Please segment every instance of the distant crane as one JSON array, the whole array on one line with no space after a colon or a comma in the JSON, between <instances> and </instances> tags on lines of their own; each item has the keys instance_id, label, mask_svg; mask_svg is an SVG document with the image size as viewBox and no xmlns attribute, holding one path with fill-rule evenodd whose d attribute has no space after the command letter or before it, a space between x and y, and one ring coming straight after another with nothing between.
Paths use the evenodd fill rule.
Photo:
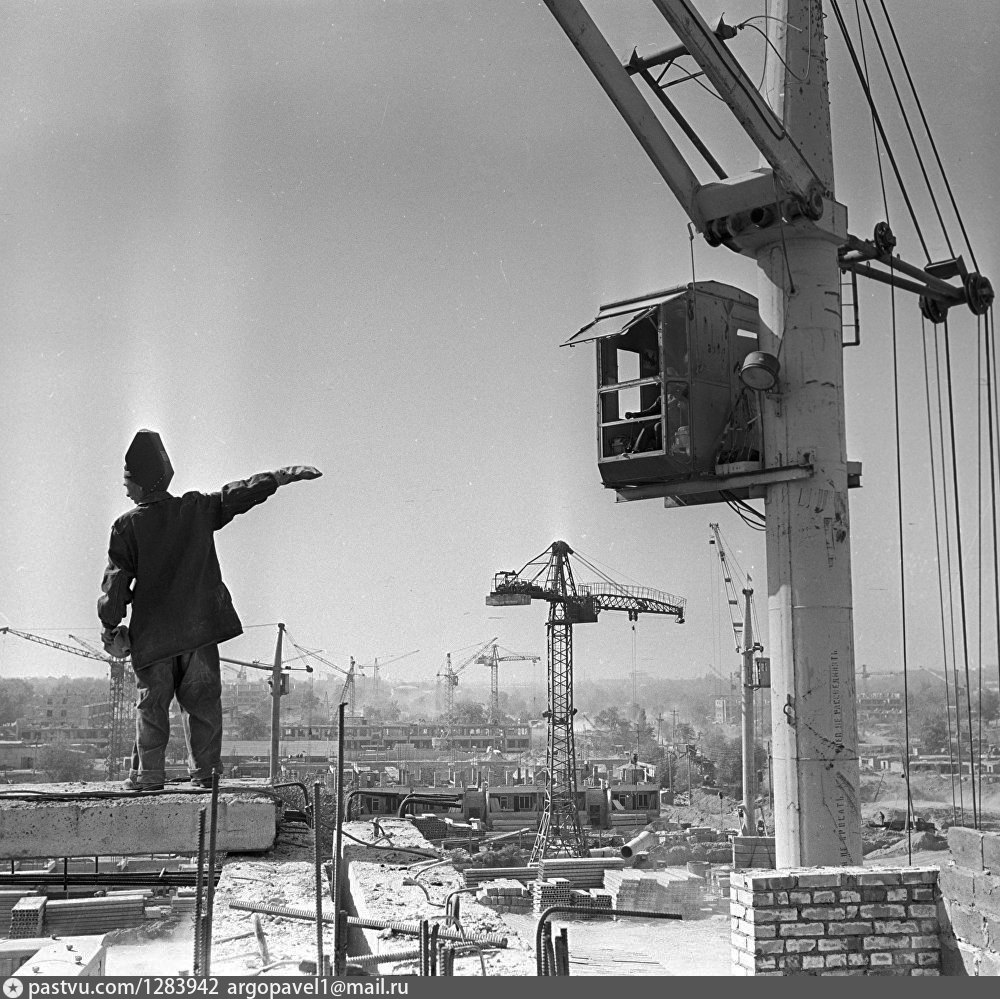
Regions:
<instances>
[{"instance_id":1,"label":"distant crane","mask_svg":"<svg viewBox=\"0 0 1000 999\"><path fill-rule=\"evenodd\" d=\"M511 652L498 646L495 639L487 651L476 658L477 663L490 666L491 672L491 686L489 710L489 721L494 724L499 723L500 717L498 681L499 662L522 661L539 662L542 657L535 655L522 655Z\"/></svg>"},{"instance_id":2,"label":"distant crane","mask_svg":"<svg viewBox=\"0 0 1000 999\"><path fill-rule=\"evenodd\" d=\"M488 606L526 605L533 599L548 601L548 709L545 714L548 724L546 767L548 775L544 810L531 855L532 862L545 858L551 838L559 840L561 847L576 855L586 856L588 851L578 812L574 730L572 628L576 623L595 623L601 610L624 610L633 622L642 613L674 615L678 623L683 623L685 599L656 590L619 585L587 562L588 567L604 578L604 583L576 585L569 559L574 552L565 541L554 541L550 547L518 571L499 572L494 576L493 591L485 598Z\"/></svg>"},{"instance_id":3,"label":"distant crane","mask_svg":"<svg viewBox=\"0 0 1000 999\"><path fill-rule=\"evenodd\" d=\"M69 636L82 647L72 646L36 635L7 627L2 627L0 634L10 634L69 653L107 663L110 671L109 699L110 705L110 717L106 773L109 780L114 780L121 776L122 761L130 742L134 741L134 721L135 677L128 658L115 658L98 650L75 636Z\"/></svg>"},{"instance_id":4,"label":"distant crane","mask_svg":"<svg viewBox=\"0 0 1000 999\"><path fill-rule=\"evenodd\" d=\"M301 647L292 642L293 646L304 656L313 658L332 669L345 678L338 704L346 701L348 713L352 716L356 714L356 692L355 687L356 663L353 657L350 658L349 666L346 670L342 667L324 658L316 652Z\"/></svg>"},{"instance_id":5,"label":"distant crane","mask_svg":"<svg viewBox=\"0 0 1000 999\"><path fill-rule=\"evenodd\" d=\"M479 658L491 644L496 642L498 638L495 637L478 646L473 654L465 659L457 666L453 666L450 652L446 654L444 671L437 674L438 679L444 682L445 696L445 716L450 727L454 720L454 712L455 690L458 684L458 676L472 663L480 661Z\"/></svg>"},{"instance_id":6,"label":"distant crane","mask_svg":"<svg viewBox=\"0 0 1000 999\"><path fill-rule=\"evenodd\" d=\"M751 577L747 573L742 590L744 605L742 614L718 524L709 523L713 535L708 544L716 547L721 564L737 651L742 660L741 691L741 709L742 787L745 822L751 830L755 829L755 791L754 740L755 690L762 686L771 686L765 671L755 670L755 653L762 652L764 647L754 637L753 623L755 615Z\"/></svg>"},{"instance_id":7,"label":"distant crane","mask_svg":"<svg viewBox=\"0 0 1000 999\"><path fill-rule=\"evenodd\" d=\"M375 657L371 663L359 664L355 664L359 672L363 675L362 670L372 668L372 677L371 700L377 703L380 695L380 669L387 665L417 653L419 649L385 659L380 662L379 657Z\"/></svg>"}]
</instances>

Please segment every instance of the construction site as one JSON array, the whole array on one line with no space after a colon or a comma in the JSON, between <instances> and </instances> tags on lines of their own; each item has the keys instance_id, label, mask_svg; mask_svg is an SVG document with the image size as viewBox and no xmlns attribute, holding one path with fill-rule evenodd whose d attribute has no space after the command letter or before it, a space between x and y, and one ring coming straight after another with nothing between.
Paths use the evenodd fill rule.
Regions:
<instances>
[{"instance_id":1,"label":"construction site","mask_svg":"<svg viewBox=\"0 0 1000 999\"><path fill-rule=\"evenodd\" d=\"M54 682L27 695L0 728L0 974L7 979L159 976L255 978L649 976L997 976L1000 972L1000 531L996 510L1000 432L991 282L975 253L885 0L768 0L727 16L691 0L651 0L630 55L617 50L629 18L581 0L547 0L520 15L541 20L625 138L615 155L651 166L657 191L681 212L674 274L646 290L559 308L565 328L544 333L587 360L586 425L575 424L593 489L613 498L620 535L610 550L629 566L627 581L559 535L542 550L505 526L480 545L477 525L455 514L443 558L406 579L402 562L378 564L376 534L390 534L393 548L428 531L403 487L400 511L359 526L356 565L339 570L351 598L322 595L324 629L348 634L356 606L387 630L439 603L457 617L468 591L494 638L433 655L433 676L415 671L417 649L356 658L301 642L262 610L339 559L313 546L338 518L326 506L304 515L286 498L287 522L261 521L289 547L265 573L250 543L226 554L268 593L251 611L274 656L249 658L221 643L221 764L209 779L197 771L189 708L173 703L163 776L143 783L139 749L149 690L138 651L57 628L53 606L46 627L0 627L3 655L53 655L100 670L101 697L84 704ZM883 532L899 549L854 543L851 505L862 486L862 462L848 457L846 356L859 347L867 287L885 292L877 336L891 340L891 372L880 368L873 395L892 393L895 424L868 428L881 448L893 437L897 504ZM852 200L835 184L828 43L848 60L836 71L861 93L885 211L869 234L855 227ZM705 626L710 609L726 635L709 665L720 683L710 711L663 695L641 669L641 652L663 672L679 661L674 635ZM661 573L680 594L646 584L631 511L658 506L665 532L680 524ZM900 627L887 670L857 663L860 578L885 602L865 609L865 642ZM695 274L695 244L704 261L738 256L758 282L754 290ZM904 493L904 451L928 454L931 480L915 490L933 509L921 522ZM708 600L681 545L693 513L707 523ZM902 121L935 212L915 209L900 172ZM384 459L377 442L355 460L357 508L390 491L366 466ZM720 160L710 149L696 100L707 94L732 131ZM900 398L926 401L926 436L902 444ZM426 487L436 508L465 488L460 477ZM489 486L497 523L520 482ZM745 537L758 536L766 568L744 569ZM486 390L454 408L468 424L488 405ZM935 552L920 560L908 553L913 523ZM474 566L457 584L443 575L460 551ZM253 409L261 382L257 369L234 409ZM899 376L899 363L916 361L922 343L922 385ZM545 486L555 496L566 473L553 453ZM910 218L888 223L897 185ZM594 632L610 645L617 672L595 653ZM418 421L392 416L423 449ZM925 260L902 251L911 224ZM274 134L315 127L294 114ZM272 201L293 197L295 185L275 180ZM638 245L624 238L614 253L643 257ZM890 93L872 78L880 55ZM554 502L544 525L567 519ZM582 710L582 675L595 691ZM319 211L295 208L296 227ZM202 159L187 163L197 188ZM435 261L414 253L414 272Z\"/></svg>"}]
</instances>

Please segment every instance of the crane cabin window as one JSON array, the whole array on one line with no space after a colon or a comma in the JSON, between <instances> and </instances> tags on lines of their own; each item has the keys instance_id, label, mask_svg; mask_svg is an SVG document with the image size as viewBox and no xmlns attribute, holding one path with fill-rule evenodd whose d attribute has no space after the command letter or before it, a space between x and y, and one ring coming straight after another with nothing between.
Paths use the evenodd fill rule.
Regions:
<instances>
[{"instance_id":1,"label":"crane cabin window","mask_svg":"<svg viewBox=\"0 0 1000 999\"><path fill-rule=\"evenodd\" d=\"M645 450L662 450L662 386L659 307L652 307L637 315L618 335L606 337L599 341L599 413L602 457L624 454L639 445Z\"/></svg>"}]
</instances>

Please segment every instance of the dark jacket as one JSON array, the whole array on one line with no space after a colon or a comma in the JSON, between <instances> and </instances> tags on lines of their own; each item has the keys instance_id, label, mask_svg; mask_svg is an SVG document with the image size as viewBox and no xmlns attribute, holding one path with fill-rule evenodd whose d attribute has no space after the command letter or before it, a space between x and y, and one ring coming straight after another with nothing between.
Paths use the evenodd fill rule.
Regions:
<instances>
[{"instance_id":1,"label":"dark jacket","mask_svg":"<svg viewBox=\"0 0 1000 999\"><path fill-rule=\"evenodd\" d=\"M128 603L133 605L128 629L133 667L137 669L211 643L220 643L242 634L242 626L222 578L213 535L235 517L264 501L279 488L275 473L265 472L223 486L219 493L188 492L178 498L165 491L146 495L135 508L122 515L113 524L98 613L105 628L112 629L124 619Z\"/></svg>"}]
</instances>

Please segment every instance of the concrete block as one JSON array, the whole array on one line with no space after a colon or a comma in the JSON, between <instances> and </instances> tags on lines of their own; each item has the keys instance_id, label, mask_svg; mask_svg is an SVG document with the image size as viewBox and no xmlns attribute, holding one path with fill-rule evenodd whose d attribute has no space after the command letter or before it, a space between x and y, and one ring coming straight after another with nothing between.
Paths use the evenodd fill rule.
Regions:
<instances>
[{"instance_id":1,"label":"concrete block","mask_svg":"<svg viewBox=\"0 0 1000 999\"><path fill-rule=\"evenodd\" d=\"M951 925L953 933L960 943L966 943L979 948L985 947L986 943L984 920L982 914L973 907L954 905L951 909Z\"/></svg>"},{"instance_id":2,"label":"concrete block","mask_svg":"<svg viewBox=\"0 0 1000 999\"><path fill-rule=\"evenodd\" d=\"M106 950L101 935L51 940L28 959L13 975L18 978L48 977L57 976L63 978L104 977Z\"/></svg>"},{"instance_id":3,"label":"concrete block","mask_svg":"<svg viewBox=\"0 0 1000 999\"><path fill-rule=\"evenodd\" d=\"M986 946L995 951L1000 952L1000 917L984 914L986 941Z\"/></svg>"},{"instance_id":4,"label":"concrete block","mask_svg":"<svg viewBox=\"0 0 1000 999\"><path fill-rule=\"evenodd\" d=\"M994 875L1000 877L1000 833L992 832L985 832L983 842L983 856L984 868Z\"/></svg>"},{"instance_id":5,"label":"concrete block","mask_svg":"<svg viewBox=\"0 0 1000 999\"><path fill-rule=\"evenodd\" d=\"M941 868L939 884L943 896L946 902L957 902L962 904L973 905L975 898L975 881L971 873L954 865L949 865Z\"/></svg>"},{"instance_id":6,"label":"concrete block","mask_svg":"<svg viewBox=\"0 0 1000 999\"><path fill-rule=\"evenodd\" d=\"M199 809L210 804L205 793L180 793L162 795L138 795L113 799L33 800L0 799L0 837L6 857L14 859L64 855L69 851L78 856L113 856L156 853L190 853L197 849ZM251 791L223 792L219 800L216 849L225 853L263 852L274 846L280 806L274 798Z\"/></svg>"},{"instance_id":7,"label":"concrete block","mask_svg":"<svg viewBox=\"0 0 1000 999\"><path fill-rule=\"evenodd\" d=\"M981 872L984 867L983 833L971 828L957 826L953 826L948 830L947 839L951 858L958 866L974 872Z\"/></svg>"},{"instance_id":8,"label":"concrete block","mask_svg":"<svg viewBox=\"0 0 1000 999\"><path fill-rule=\"evenodd\" d=\"M996 977L1000 976L1000 954L992 950L985 950L980 954L977 972L980 977L988 976L991 977Z\"/></svg>"},{"instance_id":9,"label":"concrete block","mask_svg":"<svg viewBox=\"0 0 1000 999\"><path fill-rule=\"evenodd\" d=\"M984 873L973 876L973 884L975 904L986 913L1000 915L1000 875L996 876Z\"/></svg>"}]
</instances>

